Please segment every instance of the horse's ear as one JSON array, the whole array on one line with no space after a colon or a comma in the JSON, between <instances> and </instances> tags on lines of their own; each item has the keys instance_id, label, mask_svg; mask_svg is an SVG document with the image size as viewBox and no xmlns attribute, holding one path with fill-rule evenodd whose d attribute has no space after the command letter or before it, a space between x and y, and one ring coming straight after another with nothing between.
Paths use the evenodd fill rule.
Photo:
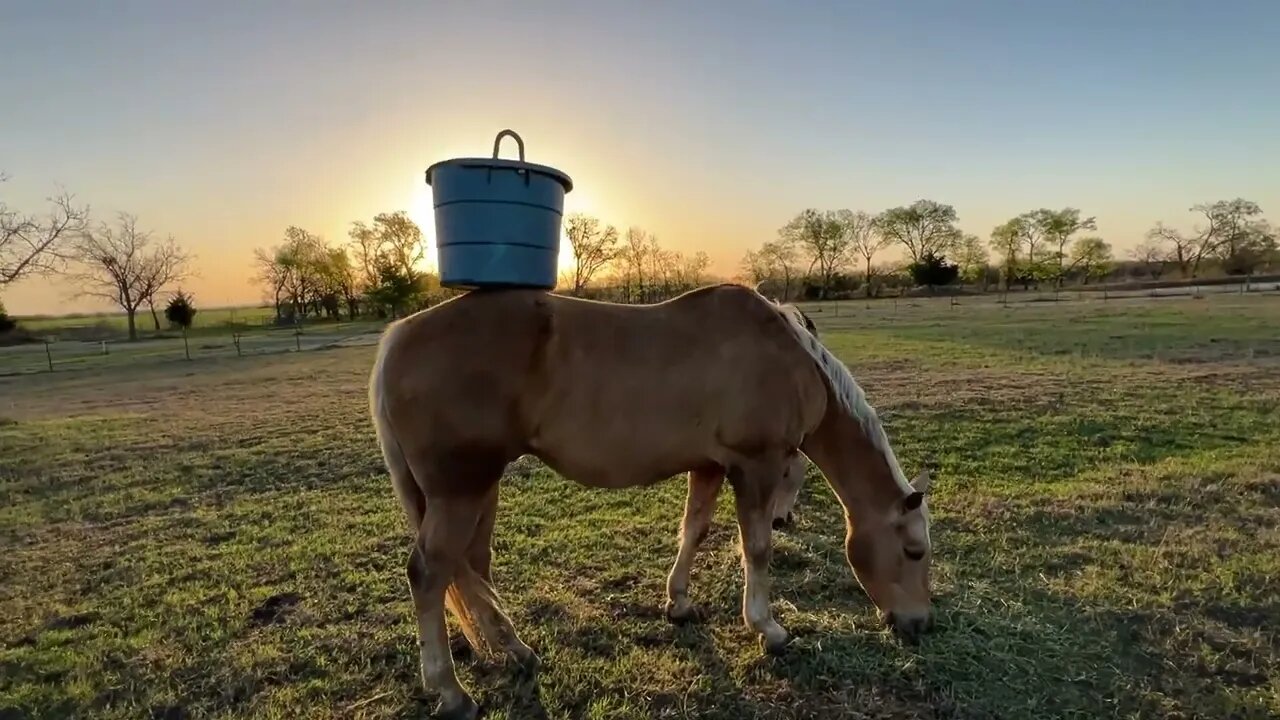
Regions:
<instances>
[{"instance_id":1,"label":"horse's ear","mask_svg":"<svg viewBox=\"0 0 1280 720\"><path fill-rule=\"evenodd\" d=\"M931 482L931 475L928 469L925 469L910 483L913 489L920 494L927 493Z\"/></svg>"},{"instance_id":2,"label":"horse's ear","mask_svg":"<svg viewBox=\"0 0 1280 720\"><path fill-rule=\"evenodd\" d=\"M918 490L907 495L903 500L903 512L909 512L914 511L920 508L924 498L924 494Z\"/></svg>"}]
</instances>

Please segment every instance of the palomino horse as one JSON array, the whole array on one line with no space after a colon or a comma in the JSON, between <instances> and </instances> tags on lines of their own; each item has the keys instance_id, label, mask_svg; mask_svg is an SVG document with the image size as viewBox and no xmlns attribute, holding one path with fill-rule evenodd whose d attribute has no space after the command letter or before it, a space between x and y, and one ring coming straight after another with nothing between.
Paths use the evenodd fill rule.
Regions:
<instances>
[{"instance_id":1,"label":"palomino horse","mask_svg":"<svg viewBox=\"0 0 1280 720\"><path fill-rule=\"evenodd\" d=\"M473 719L479 709L455 676L444 615L447 603L474 648L504 652L531 669L539 663L532 649L519 639L491 582L491 546L500 480L507 465L524 454L534 455L565 478L600 489L654 484L688 470L691 489L677 562L669 579L669 613L688 612L688 567L698 540L689 520L726 478L734 493L744 563L743 618L769 652L782 652L789 635L771 616L768 568L771 554L770 502L798 448L821 469L846 513L845 551L854 575L889 626L912 635L930 624L930 544L925 473L910 484L900 468L877 416L849 371L791 314L744 286L703 287L662 303L632 307L518 289L474 291L391 324L381 339L369 386L371 412L385 461L415 537L406 571L418 623L422 680L426 690L439 692L442 716Z\"/></svg>"}]
</instances>

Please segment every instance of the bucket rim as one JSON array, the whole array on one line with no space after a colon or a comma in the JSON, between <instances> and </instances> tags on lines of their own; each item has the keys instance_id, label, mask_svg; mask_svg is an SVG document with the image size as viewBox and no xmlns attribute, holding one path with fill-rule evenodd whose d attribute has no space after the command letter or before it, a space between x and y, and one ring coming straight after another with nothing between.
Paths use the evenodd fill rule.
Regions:
<instances>
[{"instance_id":1,"label":"bucket rim","mask_svg":"<svg viewBox=\"0 0 1280 720\"><path fill-rule=\"evenodd\" d=\"M492 158L467 157L469 158L455 158L439 161L429 166L425 172L426 183L431 186L433 171L437 168L448 165L461 167L520 170L537 173L551 177L562 185L566 193L571 192L573 185L571 178L564 172L552 167L523 161Z\"/></svg>"}]
</instances>

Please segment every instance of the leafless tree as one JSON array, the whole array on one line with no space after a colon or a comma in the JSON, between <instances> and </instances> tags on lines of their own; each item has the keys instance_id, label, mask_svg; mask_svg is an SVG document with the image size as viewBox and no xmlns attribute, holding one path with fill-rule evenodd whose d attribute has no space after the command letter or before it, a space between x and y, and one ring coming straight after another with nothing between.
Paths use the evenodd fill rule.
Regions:
<instances>
[{"instance_id":1,"label":"leafless tree","mask_svg":"<svg viewBox=\"0 0 1280 720\"><path fill-rule=\"evenodd\" d=\"M76 206L72 195L63 192L48 199L50 206L46 215L40 217L19 212L0 199L0 288L26 277L42 275L59 270L69 255L69 247L88 226L89 206ZM6 182L9 177L0 173L0 183Z\"/></svg>"},{"instance_id":2,"label":"leafless tree","mask_svg":"<svg viewBox=\"0 0 1280 720\"><path fill-rule=\"evenodd\" d=\"M285 290L289 283L290 267L277 261L276 250L268 250L260 248L254 250L255 264L259 270L255 278L267 288L270 293L276 313L277 321L283 316L284 303L286 298Z\"/></svg>"},{"instance_id":3,"label":"leafless tree","mask_svg":"<svg viewBox=\"0 0 1280 720\"><path fill-rule=\"evenodd\" d=\"M165 241L155 247L148 261L146 270L139 290L151 313L155 330L160 331L159 315L156 310L156 303L166 288L187 278L190 271L190 256L180 247L172 236L168 236Z\"/></svg>"},{"instance_id":4,"label":"leafless tree","mask_svg":"<svg viewBox=\"0 0 1280 720\"><path fill-rule=\"evenodd\" d=\"M1150 236L1132 250L1132 258L1141 265L1153 280L1158 280L1162 274L1169 259L1170 250L1164 242L1164 236Z\"/></svg>"},{"instance_id":5,"label":"leafless tree","mask_svg":"<svg viewBox=\"0 0 1280 720\"><path fill-rule=\"evenodd\" d=\"M576 213L565 217L565 232L573 251L575 262L572 278L572 294L581 295L586 287L599 272L619 254L619 235L617 229L611 225L601 228L599 219L582 213Z\"/></svg>"},{"instance_id":6,"label":"leafless tree","mask_svg":"<svg viewBox=\"0 0 1280 720\"><path fill-rule=\"evenodd\" d=\"M1146 234L1148 238L1167 242L1171 247L1171 260L1177 263L1183 277L1197 277L1202 262L1225 247L1234 251L1234 243L1248 238L1257 222L1256 217L1262 213L1257 204L1240 198L1232 200L1220 201L1193 206L1190 210L1204 216L1205 224L1198 225L1191 234L1184 234L1159 222Z\"/></svg>"},{"instance_id":7,"label":"leafless tree","mask_svg":"<svg viewBox=\"0 0 1280 720\"><path fill-rule=\"evenodd\" d=\"M1178 230L1168 227L1162 222L1158 222L1146 235L1147 239L1167 247L1168 260L1177 265L1180 273L1184 278L1191 277L1193 272L1192 267L1198 268L1199 262L1207 253L1207 248L1203 248L1204 252L1196 252L1201 245L1200 239L1184 235Z\"/></svg>"},{"instance_id":8,"label":"leafless tree","mask_svg":"<svg viewBox=\"0 0 1280 720\"><path fill-rule=\"evenodd\" d=\"M633 225L626 232L618 258L620 266L619 271L623 292L627 302L642 302L648 298L649 285L652 281L656 243L644 229Z\"/></svg>"},{"instance_id":9,"label":"leafless tree","mask_svg":"<svg viewBox=\"0 0 1280 720\"><path fill-rule=\"evenodd\" d=\"M382 239L377 230L359 221L355 221L348 235L351 239L349 244L360 276L360 283L365 289L377 285L379 260L382 250Z\"/></svg>"},{"instance_id":10,"label":"leafless tree","mask_svg":"<svg viewBox=\"0 0 1280 720\"><path fill-rule=\"evenodd\" d=\"M103 222L96 230L87 230L80 234L73 247L72 253L76 268L71 277L81 286L81 296L102 298L118 306L126 313L130 340L137 340L136 313L140 306L163 288L163 280L181 276L188 258L171 237L159 245L153 245L151 233L138 229L136 216L121 212L115 229Z\"/></svg>"}]
</instances>

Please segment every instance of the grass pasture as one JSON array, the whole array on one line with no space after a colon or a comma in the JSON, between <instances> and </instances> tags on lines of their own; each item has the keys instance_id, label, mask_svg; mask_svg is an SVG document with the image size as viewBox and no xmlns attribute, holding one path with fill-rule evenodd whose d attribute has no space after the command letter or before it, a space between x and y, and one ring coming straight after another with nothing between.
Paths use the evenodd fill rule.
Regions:
<instances>
[{"instance_id":1,"label":"grass pasture","mask_svg":"<svg viewBox=\"0 0 1280 720\"><path fill-rule=\"evenodd\" d=\"M849 364L879 408L909 473L929 454L938 465L933 499L937 630L917 645L901 644L882 629L844 562L840 513L826 485L814 474L802 494L795 529L774 533L774 611L796 639L785 657L765 658L739 617L741 582L731 497L726 491L694 572L691 593L707 616L701 623L673 628L660 610L684 495L680 481L632 492L587 490L565 482L534 462L519 462L503 487L494 574L513 621L545 663L535 680L460 652L459 675L491 718L837 718L1280 717L1280 297L1225 296L1203 299L964 305L931 302L811 307L826 342ZM373 348L362 346L250 357L210 356L189 363L113 364L76 372L0 377L0 718L423 718L435 703L419 689L415 629L403 573L408 538L373 441L363 397Z\"/></svg>"},{"instance_id":2,"label":"grass pasture","mask_svg":"<svg viewBox=\"0 0 1280 720\"><path fill-rule=\"evenodd\" d=\"M15 317L23 328L38 334L53 334L73 328L99 326L121 333L127 332L127 317L121 312L104 312L100 313L56 316ZM230 307L198 309L192 323L192 330L198 330L235 326L257 327L268 323L274 316L274 309L269 306L254 306ZM139 331L145 333L153 331L154 322L149 309L145 306L136 314L135 323ZM168 323L163 314L163 308L157 307L161 324L167 331Z\"/></svg>"}]
</instances>

